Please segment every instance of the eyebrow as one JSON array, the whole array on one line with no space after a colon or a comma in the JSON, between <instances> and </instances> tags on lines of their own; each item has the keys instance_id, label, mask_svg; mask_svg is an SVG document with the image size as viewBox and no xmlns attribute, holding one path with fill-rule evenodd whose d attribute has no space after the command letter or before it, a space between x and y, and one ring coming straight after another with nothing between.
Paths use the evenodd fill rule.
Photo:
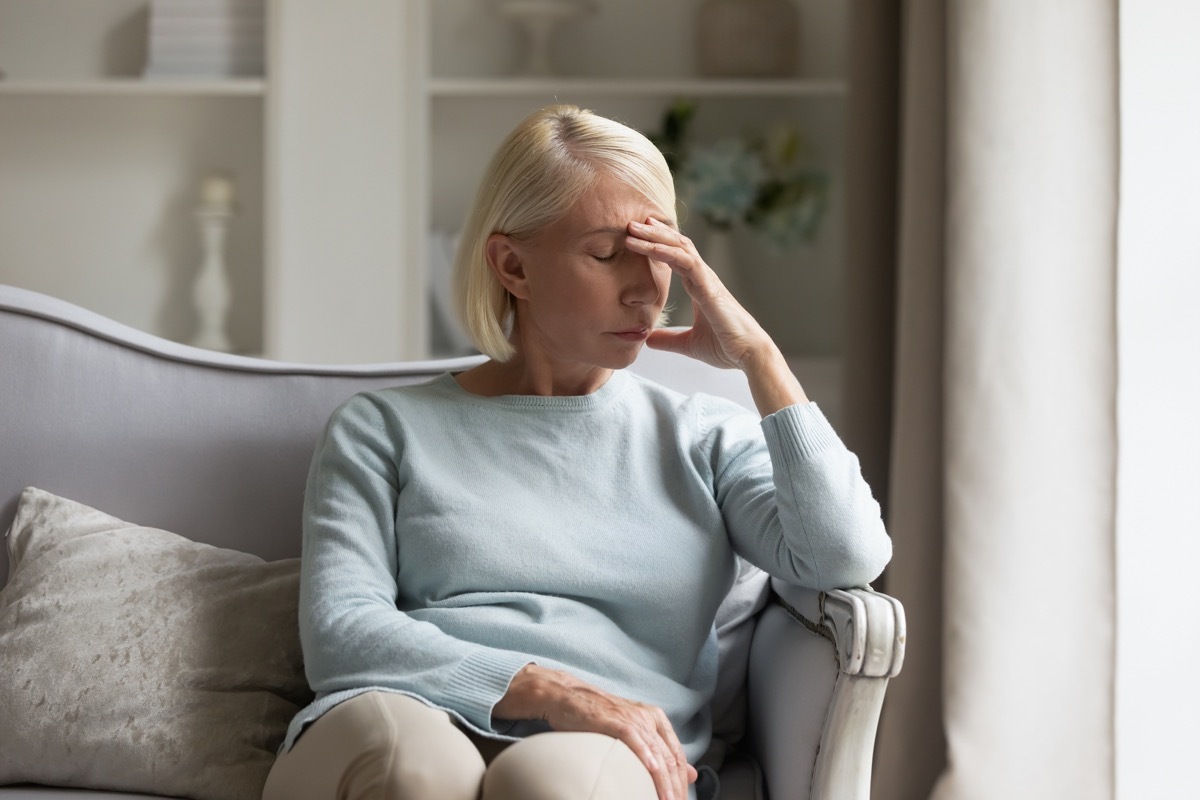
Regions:
<instances>
[{"instance_id":1,"label":"eyebrow","mask_svg":"<svg viewBox=\"0 0 1200 800\"><path fill-rule=\"evenodd\" d=\"M619 227L613 226L605 226L586 231L581 235L586 236L600 233L613 234L618 234L623 235L627 233L627 228L624 226ZM654 218L659 222L674 230L677 227L667 220L659 218Z\"/></svg>"}]
</instances>

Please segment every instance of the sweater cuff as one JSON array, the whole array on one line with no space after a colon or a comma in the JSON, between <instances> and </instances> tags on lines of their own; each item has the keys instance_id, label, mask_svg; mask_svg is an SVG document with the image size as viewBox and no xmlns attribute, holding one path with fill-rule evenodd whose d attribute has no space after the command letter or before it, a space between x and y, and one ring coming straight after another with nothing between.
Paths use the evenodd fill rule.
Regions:
<instances>
[{"instance_id":1,"label":"sweater cuff","mask_svg":"<svg viewBox=\"0 0 1200 800\"><path fill-rule=\"evenodd\" d=\"M772 459L783 459L778 463L788 463L808 458L830 447L843 446L840 439L815 401L789 406L765 417L761 423Z\"/></svg>"},{"instance_id":2,"label":"sweater cuff","mask_svg":"<svg viewBox=\"0 0 1200 800\"><path fill-rule=\"evenodd\" d=\"M456 709L469 721L484 731L494 731L491 716L493 707L503 697L516 673L534 660L520 654L501 651L482 651L471 654L458 666L450 677L445 688L448 706Z\"/></svg>"}]
</instances>

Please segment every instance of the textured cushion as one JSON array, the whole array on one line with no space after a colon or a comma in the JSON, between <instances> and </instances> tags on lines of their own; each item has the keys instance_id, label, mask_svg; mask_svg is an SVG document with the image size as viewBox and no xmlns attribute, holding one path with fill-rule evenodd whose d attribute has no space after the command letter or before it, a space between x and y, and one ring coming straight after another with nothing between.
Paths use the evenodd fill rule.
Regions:
<instances>
[{"instance_id":1,"label":"textured cushion","mask_svg":"<svg viewBox=\"0 0 1200 800\"><path fill-rule=\"evenodd\" d=\"M256 556L196 543L165 531L139 527L37 489L24 490L9 536L10 581L0 594L0 784L22 782L183 796L204 800L257 800L289 720L311 697L303 673L297 621L298 559L266 563Z\"/></svg>"}]
</instances>

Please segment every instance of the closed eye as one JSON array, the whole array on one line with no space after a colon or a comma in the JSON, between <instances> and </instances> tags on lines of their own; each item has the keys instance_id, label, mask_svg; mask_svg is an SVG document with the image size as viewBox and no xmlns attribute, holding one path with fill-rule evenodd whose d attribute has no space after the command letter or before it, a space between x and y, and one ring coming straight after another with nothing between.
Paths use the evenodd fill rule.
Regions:
<instances>
[{"instance_id":1,"label":"closed eye","mask_svg":"<svg viewBox=\"0 0 1200 800\"><path fill-rule=\"evenodd\" d=\"M592 257L598 261L603 262L610 262L614 260L617 256L617 252L615 250L613 253L606 255L601 255L593 254Z\"/></svg>"}]
</instances>

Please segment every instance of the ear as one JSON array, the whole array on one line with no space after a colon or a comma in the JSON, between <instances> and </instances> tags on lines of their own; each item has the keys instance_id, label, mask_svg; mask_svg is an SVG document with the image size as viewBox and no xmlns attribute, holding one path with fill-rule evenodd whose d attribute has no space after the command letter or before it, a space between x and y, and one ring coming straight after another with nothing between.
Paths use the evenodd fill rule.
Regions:
<instances>
[{"instance_id":1,"label":"ear","mask_svg":"<svg viewBox=\"0 0 1200 800\"><path fill-rule=\"evenodd\" d=\"M517 249L519 245L508 236L500 233L493 233L488 238L485 249L488 266L501 284L510 294L519 299L528 299L527 278L520 254Z\"/></svg>"}]
</instances>

